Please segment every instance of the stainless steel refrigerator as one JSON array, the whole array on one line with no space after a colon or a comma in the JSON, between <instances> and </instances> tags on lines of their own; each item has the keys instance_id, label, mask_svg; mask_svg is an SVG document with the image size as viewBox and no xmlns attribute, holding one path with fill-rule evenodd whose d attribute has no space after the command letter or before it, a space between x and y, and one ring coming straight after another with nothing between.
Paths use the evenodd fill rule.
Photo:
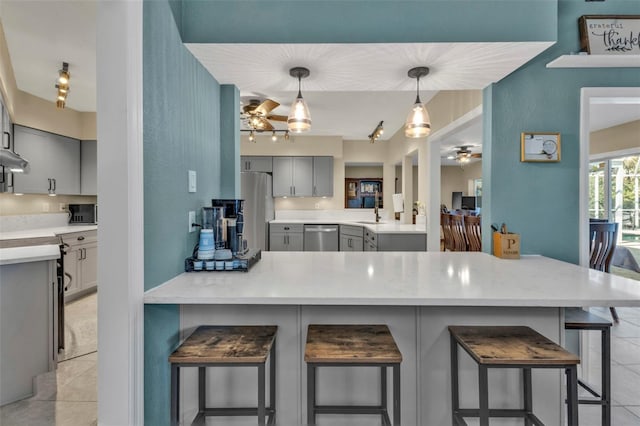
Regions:
<instances>
[{"instance_id":1,"label":"stainless steel refrigerator","mask_svg":"<svg viewBox=\"0 0 640 426\"><path fill-rule=\"evenodd\" d=\"M246 239L248 248L258 248L262 250L269 250L269 231L268 222L274 219L274 202L272 194L272 176L266 173L252 172L241 172L241 197L244 201L244 239Z\"/></svg>"}]
</instances>

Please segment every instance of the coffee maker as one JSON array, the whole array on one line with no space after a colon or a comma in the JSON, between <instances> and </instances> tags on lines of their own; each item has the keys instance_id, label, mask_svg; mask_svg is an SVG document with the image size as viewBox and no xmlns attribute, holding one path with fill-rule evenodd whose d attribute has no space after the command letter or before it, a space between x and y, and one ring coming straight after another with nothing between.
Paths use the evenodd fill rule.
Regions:
<instances>
[{"instance_id":1,"label":"coffee maker","mask_svg":"<svg viewBox=\"0 0 640 426\"><path fill-rule=\"evenodd\" d=\"M239 254L243 254L246 250L246 243L243 237L244 225L244 215L243 211L244 205L244 200L236 199L212 199L212 207L203 207L203 227L214 229L214 237L216 250L221 249L229 249L234 255Z\"/></svg>"}]
</instances>

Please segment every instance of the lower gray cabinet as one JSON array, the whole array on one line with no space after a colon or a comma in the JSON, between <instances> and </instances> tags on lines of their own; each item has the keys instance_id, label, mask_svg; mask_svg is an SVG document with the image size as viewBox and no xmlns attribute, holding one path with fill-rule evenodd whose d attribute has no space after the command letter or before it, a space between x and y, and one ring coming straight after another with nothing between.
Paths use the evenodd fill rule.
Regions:
<instances>
[{"instance_id":1,"label":"lower gray cabinet","mask_svg":"<svg viewBox=\"0 0 640 426\"><path fill-rule=\"evenodd\" d=\"M303 224L270 224L269 251L303 251L304 247L304 241Z\"/></svg>"},{"instance_id":2,"label":"lower gray cabinet","mask_svg":"<svg viewBox=\"0 0 640 426\"><path fill-rule=\"evenodd\" d=\"M364 248L363 246L364 251L378 251L378 246L377 248L378 241L376 233L365 228L364 233Z\"/></svg>"},{"instance_id":3,"label":"lower gray cabinet","mask_svg":"<svg viewBox=\"0 0 640 426\"><path fill-rule=\"evenodd\" d=\"M340 225L340 251L363 251L364 238L363 237L363 228L358 226L344 225Z\"/></svg>"},{"instance_id":4,"label":"lower gray cabinet","mask_svg":"<svg viewBox=\"0 0 640 426\"><path fill-rule=\"evenodd\" d=\"M418 233L405 234L387 233L379 233L377 236L377 251L426 251L427 247L426 234Z\"/></svg>"}]
</instances>

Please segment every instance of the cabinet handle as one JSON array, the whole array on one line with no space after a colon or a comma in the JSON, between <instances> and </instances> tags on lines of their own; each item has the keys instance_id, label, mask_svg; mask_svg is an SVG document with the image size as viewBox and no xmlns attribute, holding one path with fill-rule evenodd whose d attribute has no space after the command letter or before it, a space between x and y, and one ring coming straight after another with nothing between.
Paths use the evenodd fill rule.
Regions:
<instances>
[{"instance_id":1,"label":"cabinet handle","mask_svg":"<svg viewBox=\"0 0 640 426\"><path fill-rule=\"evenodd\" d=\"M78 237L77 238L78 241L82 241L86 238L84 236L80 236Z\"/></svg>"},{"instance_id":2,"label":"cabinet handle","mask_svg":"<svg viewBox=\"0 0 640 426\"><path fill-rule=\"evenodd\" d=\"M251 170L251 161L247 161L247 166L248 170Z\"/></svg>"},{"instance_id":3,"label":"cabinet handle","mask_svg":"<svg viewBox=\"0 0 640 426\"><path fill-rule=\"evenodd\" d=\"M83 255L83 257L82 257L84 261L86 258L86 248L84 248L82 249Z\"/></svg>"},{"instance_id":4,"label":"cabinet handle","mask_svg":"<svg viewBox=\"0 0 640 426\"><path fill-rule=\"evenodd\" d=\"M315 196L317 194L316 187L314 184L313 189L313 195Z\"/></svg>"},{"instance_id":5,"label":"cabinet handle","mask_svg":"<svg viewBox=\"0 0 640 426\"><path fill-rule=\"evenodd\" d=\"M82 260L82 250L80 249L79 248L77 256L77 260Z\"/></svg>"},{"instance_id":6,"label":"cabinet handle","mask_svg":"<svg viewBox=\"0 0 640 426\"><path fill-rule=\"evenodd\" d=\"M295 191L296 193L295 189L296 190L295 186L293 186L293 194L295 197Z\"/></svg>"},{"instance_id":7,"label":"cabinet handle","mask_svg":"<svg viewBox=\"0 0 640 426\"><path fill-rule=\"evenodd\" d=\"M3 134L7 135L8 145L5 145L4 142L4 138L3 141L2 147L5 149L11 149L11 134L8 132L4 131Z\"/></svg>"},{"instance_id":8,"label":"cabinet handle","mask_svg":"<svg viewBox=\"0 0 640 426\"><path fill-rule=\"evenodd\" d=\"M56 178L52 179L53 183L53 190L55 193L56 189L56 179L54 179Z\"/></svg>"},{"instance_id":9,"label":"cabinet handle","mask_svg":"<svg viewBox=\"0 0 640 426\"><path fill-rule=\"evenodd\" d=\"M49 184L48 191L51 191L52 187L52 180L53 179L49 178L48 179Z\"/></svg>"}]
</instances>

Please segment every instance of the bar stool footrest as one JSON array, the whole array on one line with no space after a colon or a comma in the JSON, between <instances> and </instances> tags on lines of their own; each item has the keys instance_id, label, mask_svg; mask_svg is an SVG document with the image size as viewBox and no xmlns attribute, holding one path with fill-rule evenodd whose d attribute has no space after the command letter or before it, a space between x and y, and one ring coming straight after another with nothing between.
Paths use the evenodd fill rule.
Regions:
<instances>
[{"instance_id":1,"label":"bar stool footrest","mask_svg":"<svg viewBox=\"0 0 640 426\"><path fill-rule=\"evenodd\" d=\"M526 418L534 424L536 425L545 426L543 422L533 413L520 409L489 409L489 417L502 418ZM463 418L466 417L479 417L480 410L475 408L469 409L459 409L454 412L457 421L461 422L466 425L466 423Z\"/></svg>"},{"instance_id":2,"label":"bar stool footrest","mask_svg":"<svg viewBox=\"0 0 640 426\"><path fill-rule=\"evenodd\" d=\"M205 417L244 416L258 416L258 407L220 407L218 408L206 408L198 413L191 424L194 425L205 424ZM276 411L274 408L266 407L265 411L268 418L267 424L275 424L274 418Z\"/></svg>"},{"instance_id":3,"label":"bar stool footrest","mask_svg":"<svg viewBox=\"0 0 640 426\"><path fill-rule=\"evenodd\" d=\"M383 424L391 424L391 422L388 413L388 409L383 407L380 405L376 406L370 405L322 405L313 407L316 414L375 414L384 416Z\"/></svg>"}]
</instances>

